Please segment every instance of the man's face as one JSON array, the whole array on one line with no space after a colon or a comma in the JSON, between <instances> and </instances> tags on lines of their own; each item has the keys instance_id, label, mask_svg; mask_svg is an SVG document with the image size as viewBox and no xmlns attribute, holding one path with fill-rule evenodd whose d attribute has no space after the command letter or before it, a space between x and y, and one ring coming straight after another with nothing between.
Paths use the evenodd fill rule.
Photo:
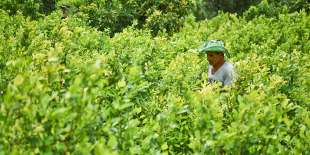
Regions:
<instances>
[{"instance_id":1,"label":"man's face","mask_svg":"<svg viewBox=\"0 0 310 155\"><path fill-rule=\"evenodd\" d=\"M207 58L209 63L213 66L215 64L216 64L223 59L224 59L224 54L220 52L221 53L210 52L208 53L207 54Z\"/></svg>"}]
</instances>

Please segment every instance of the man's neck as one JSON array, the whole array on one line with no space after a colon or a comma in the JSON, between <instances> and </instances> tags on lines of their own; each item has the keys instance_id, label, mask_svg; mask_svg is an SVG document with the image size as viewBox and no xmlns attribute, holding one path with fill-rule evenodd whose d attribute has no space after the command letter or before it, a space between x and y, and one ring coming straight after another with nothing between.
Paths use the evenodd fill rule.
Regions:
<instances>
[{"instance_id":1,"label":"man's neck","mask_svg":"<svg viewBox=\"0 0 310 155\"><path fill-rule=\"evenodd\" d=\"M223 60L221 61L220 61L217 63L213 65L213 73L214 73L226 62Z\"/></svg>"}]
</instances>

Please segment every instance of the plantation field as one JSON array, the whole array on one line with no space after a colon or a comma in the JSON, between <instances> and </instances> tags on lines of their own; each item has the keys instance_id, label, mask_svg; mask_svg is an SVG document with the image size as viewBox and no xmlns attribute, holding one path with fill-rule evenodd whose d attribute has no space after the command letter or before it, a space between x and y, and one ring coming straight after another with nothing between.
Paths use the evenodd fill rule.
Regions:
<instances>
[{"instance_id":1,"label":"plantation field","mask_svg":"<svg viewBox=\"0 0 310 155\"><path fill-rule=\"evenodd\" d=\"M184 20L184 24L179 31L172 34L160 31L155 37L150 29L136 29L134 24L113 35L90 26L85 21L75 16L61 19L61 12L54 12L49 15L33 20L21 14L11 15L0 8L0 154L306 154L310 154L310 18L306 11L292 12L283 12L271 17L265 15L253 17L255 10L250 10L243 16L227 13L222 13L211 19L200 21L189 15ZM222 39L231 55L227 60L234 65L237 75L233 86L224 88L217 84L209 84L207 71L208 63L206 55L199 54L197 50L204 42L213 39Z\"/></svg>"}]
</instances>

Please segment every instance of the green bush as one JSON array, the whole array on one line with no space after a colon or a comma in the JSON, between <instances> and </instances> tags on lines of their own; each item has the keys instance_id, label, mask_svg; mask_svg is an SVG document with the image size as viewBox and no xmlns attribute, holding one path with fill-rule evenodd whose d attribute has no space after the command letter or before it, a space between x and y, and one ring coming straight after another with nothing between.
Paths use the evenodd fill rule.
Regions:
<instances>
[{"instance_id":1,"label":"green bush","mask_svg":"<svg viewBox=\"0 0 310 155\"><path fill-rule=\"evenodd\" d=\"M7 11L10 15L15 15L19 12L25 16L31 17L31 19L36 19L43 16L49 14L56 9L56 0L2 0L0 3L0 9Z\"/></svg>"},{"instance_id":2,"label":"green bush","mask_svg":"<svg viewBox=\"0 0 310 155\"><path fill-rule=\"evenodd\" d=\"M289 12L291 13L296 11L299 12L303 10L309 13L310 6L310 2L302 0L288 0L284 1L280 0L271 1L267 0L263 0L262 2L257 5L251 7L246 11L243 14L244 17L249 20L262 15L269 17L274 17L278 18L279 13L280 13L284 14Z\"/></svg>"},{"instance_id":3,"label":"green bush","mask_svg":"<svg viewBox=\"0 0 310 155\"><path fill-rule=\"evenodd\" d=\"M190 13L194 5L194 1L185 0L179 1L175 1L171 0L167 1L157 1L153 0L149 1L129 1L125 0L117 1L106 1L95 0L91 1L70 1L66 3L65 1L61 1L57 4L67 4L72 5L78 8L80 17L88 21L90 25L99 29L100 30L108 30L112 36L115 32L121 32L125 28L134 24L136 28L141 28L146 27L152 30L152 34L155 35L160 31L165 31L169 33L177 32L182 25L184 21L184 17Z\"/></svg>"},{"instance_id":4,"label":"green bush","mask_svg":"<svg viewBox=\"0 0 310 155\"><path fill-rule=\"evenodd\" d=\"M262 1L260 0L211 0L213 1L207 0L197 0L196 3L197 3L196 7L193 12L198 20L202 20L206 18L210 19L211 18L215 17L220 11L225 12L236 13L241 15L244 11L245 11L251 6L259 4Z\"/></svg>"},{"instance_id":5,"label":"green bush","mask_svg":"<svg viewBox=\"0 0 310 155\"><path fill-rule=\"evenodd\" d=\"M23 1L15 0L2 0L0 3L0 9L5 10L11 15L14 15L18 13L16 12L21 12L23 15L28 16L29 16L34 19L40 16L39 9L40 11L40 1L38 0L27 0Z\"/></svg>"}]
</instances>

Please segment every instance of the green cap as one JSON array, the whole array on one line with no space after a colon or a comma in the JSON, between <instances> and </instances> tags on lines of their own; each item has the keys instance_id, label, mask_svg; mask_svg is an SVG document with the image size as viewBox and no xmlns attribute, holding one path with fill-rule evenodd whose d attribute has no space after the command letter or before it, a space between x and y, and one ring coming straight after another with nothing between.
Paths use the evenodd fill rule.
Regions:
<instances>
[{"instance_id":1,"label":"green cap","mask_svg":"<svg viewBox=\"0 0 310 155\"><path fill-rule=\"evenodd\" d=\"M224 42L220 40L211 40L205 43L204 44L198 51L204 53L214 52L217 53L221 52L225 53L229 58L229 54L228 51L224 46Z\"/></svg>"}]
</instances>

